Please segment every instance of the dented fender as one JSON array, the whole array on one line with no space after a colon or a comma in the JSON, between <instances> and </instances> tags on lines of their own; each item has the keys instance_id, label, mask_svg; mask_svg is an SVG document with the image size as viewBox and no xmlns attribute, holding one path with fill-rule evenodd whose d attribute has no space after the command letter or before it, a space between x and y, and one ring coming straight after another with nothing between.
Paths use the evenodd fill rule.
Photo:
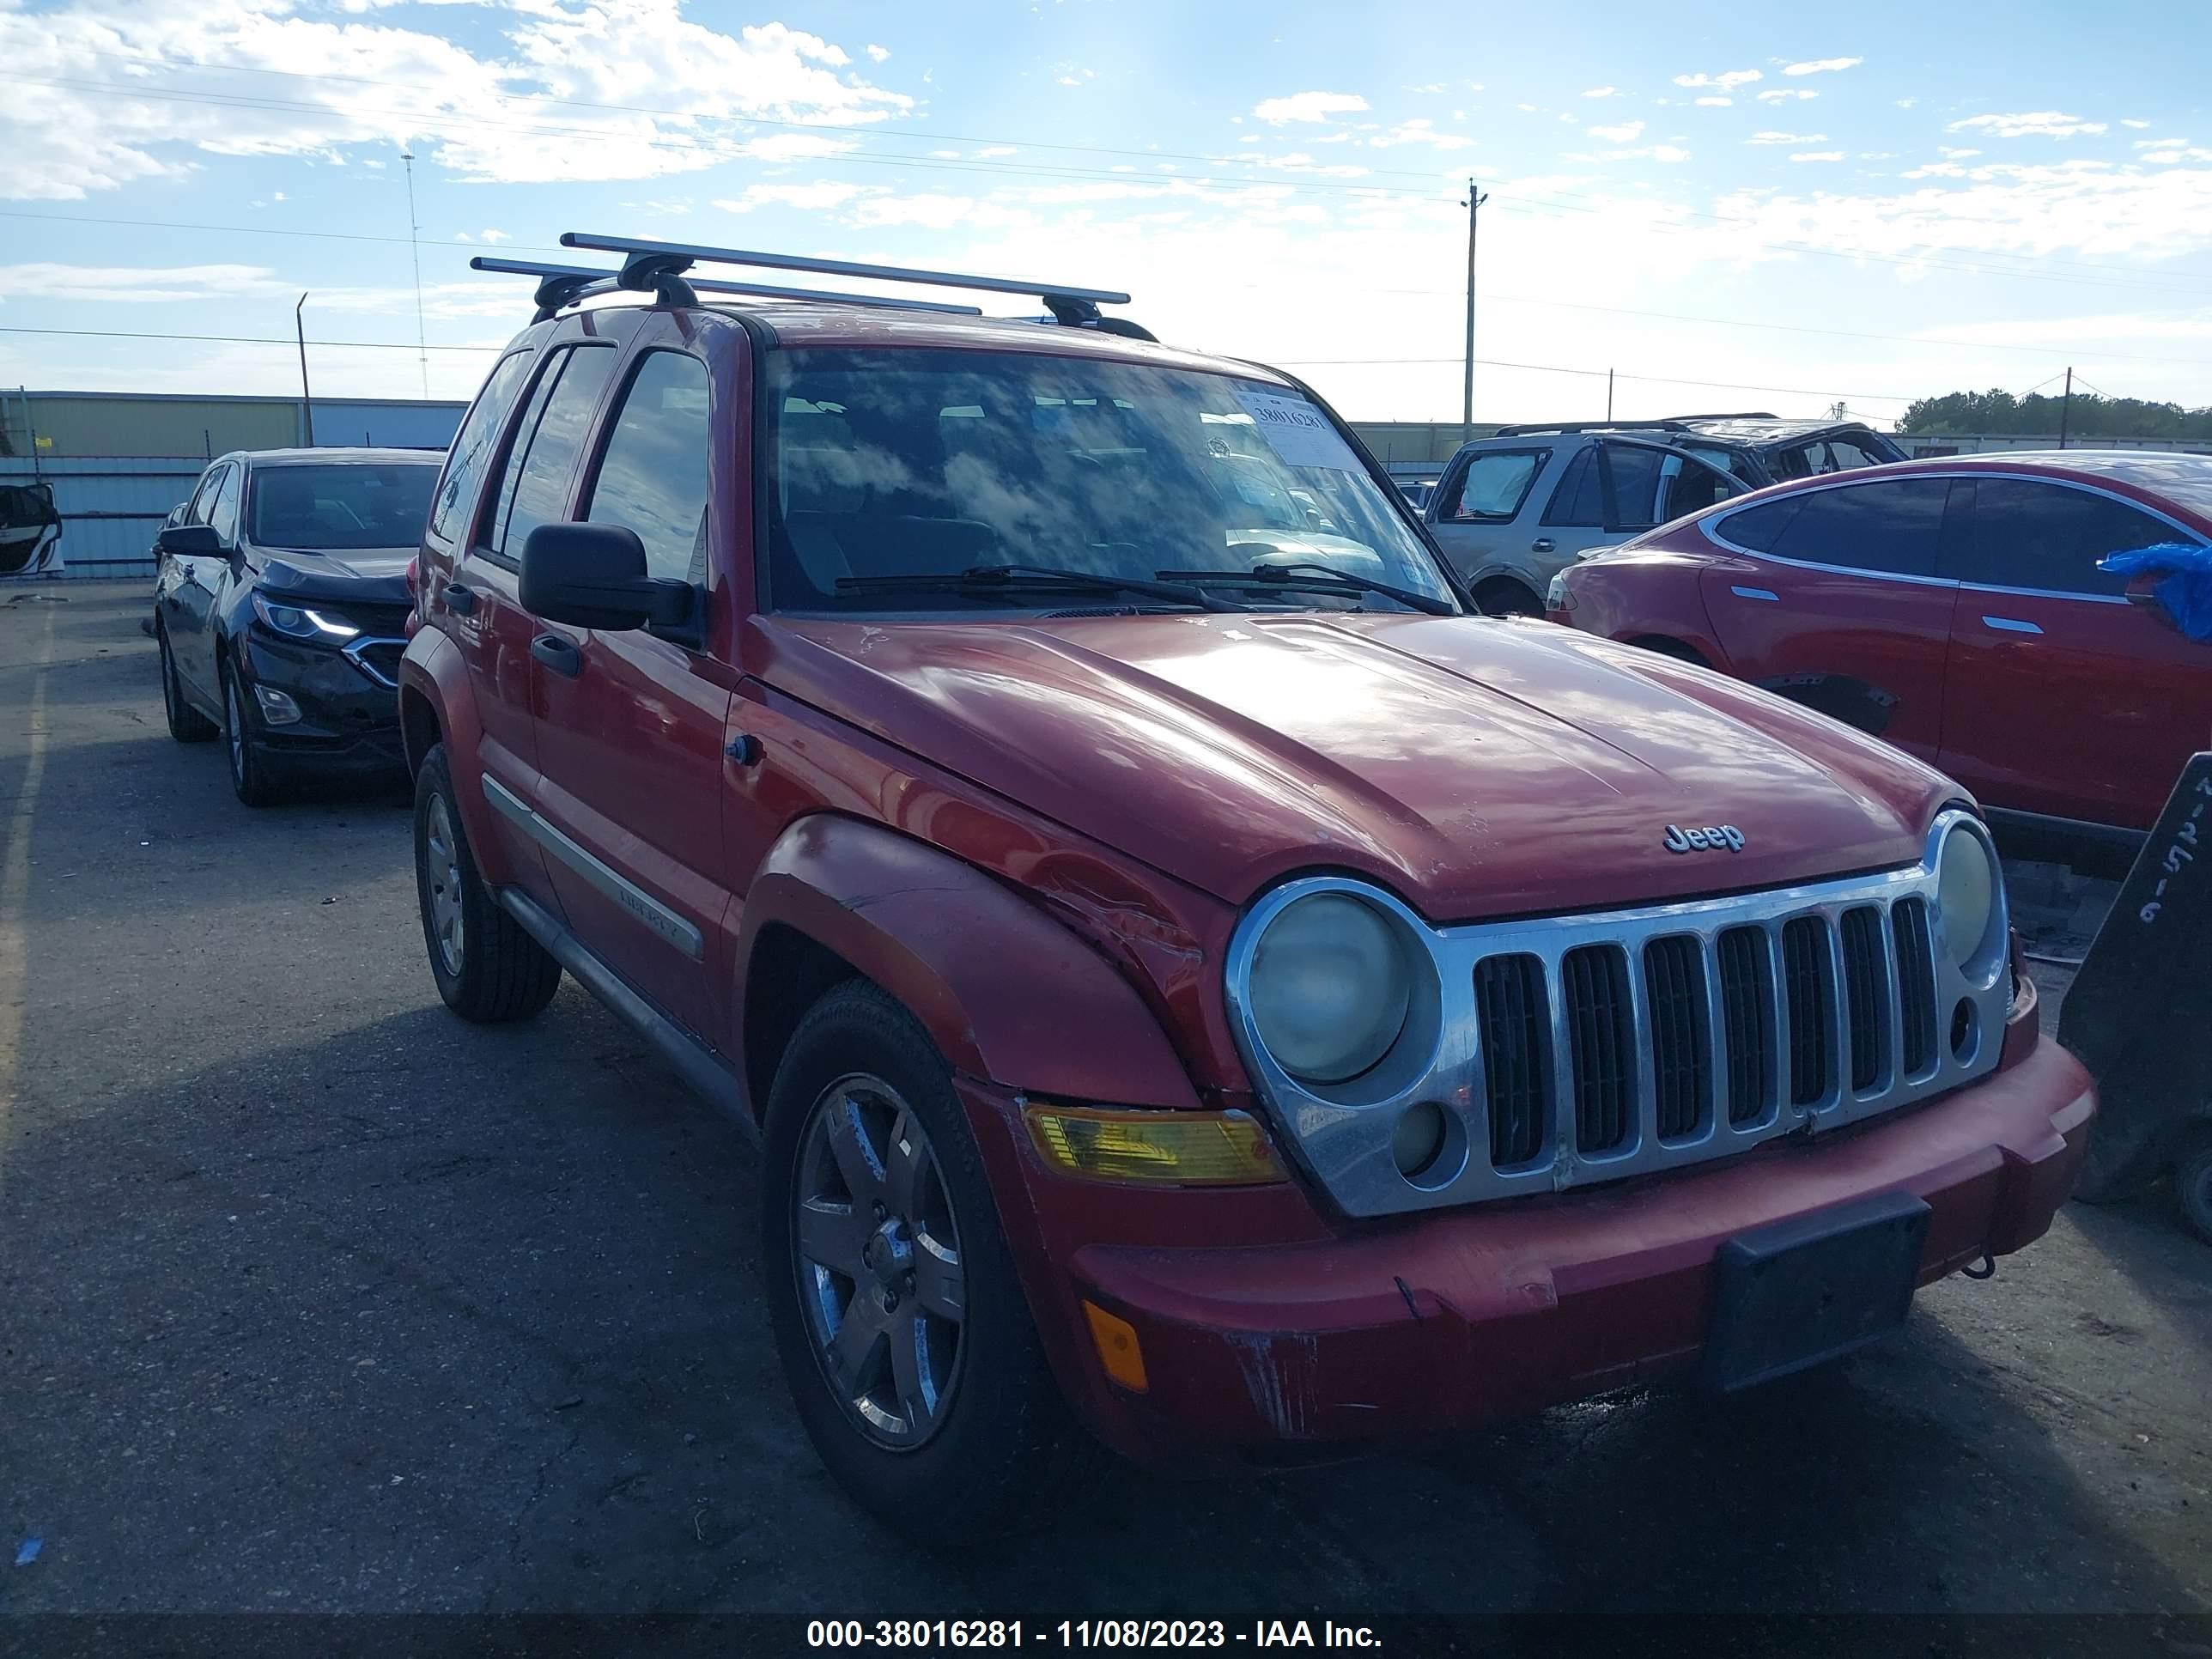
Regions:
<instances>
[{"instance_id":1,"label":"dented fender","mask_svg":"<svg viewBox=\"0 0 2212 1659\"><path fill-rule=\"evenodd\" d=\"M770 849L745 896L737 952L736 1007L748 1007L747 981L764 932L786 926L836 954L898 1000L921 1022L946 1060L967 1074L1039 1094L1143 1107L1196 1109L1201 1103L1163 1029L1127 980L1091 946L1016 890L955 856L877 824L820 813L792 824Z\"/></svg>"}]
</instances>

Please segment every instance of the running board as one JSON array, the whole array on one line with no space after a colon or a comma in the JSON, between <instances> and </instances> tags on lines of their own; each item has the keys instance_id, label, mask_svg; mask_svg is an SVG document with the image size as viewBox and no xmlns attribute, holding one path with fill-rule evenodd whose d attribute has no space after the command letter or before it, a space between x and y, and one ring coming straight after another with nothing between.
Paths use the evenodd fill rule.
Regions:
<instances>
[{"instance_id":1,"label":"running board","mask_svg":"<svg viewBox=\"0 0 2212 1659\"><path fill-rule=\"evenodd\" d=\"M493 890L501 906L584 988L630 1026L694 1091L740 1126L749 1137L757 1142L758 1127L745 1103L743 1088L734 1071L641 997L580 942L570 930L517 887L501 887Z\"/></svg>"}]
</instances>

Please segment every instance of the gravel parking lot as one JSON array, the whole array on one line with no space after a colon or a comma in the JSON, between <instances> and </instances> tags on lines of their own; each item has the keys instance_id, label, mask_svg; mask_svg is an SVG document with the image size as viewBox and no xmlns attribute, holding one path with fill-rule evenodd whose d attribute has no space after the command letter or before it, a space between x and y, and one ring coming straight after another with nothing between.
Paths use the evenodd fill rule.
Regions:
<instances>
[{"instance_id":1,"label":"gravel parking lot","mask_svg":"<svg viewBox=\"0 0 2212 1659\"><path fill-rule=\"evenodd\" d=\"M422 958L405 814L392 793L248 811L232 799L216 750L173 744L163 728L143 586L62 584L0 606L0 1612L353 1611L1279 1616L1542 1611L2212 1611L2211 1254L2183 1235L2166 1204L2064 1212L2051 1237L1982 1285L1955 1278L1927 1291L1905 1337L1843 1370L1723 1405L1678 1388L1629 1393L1435 1449L1292 1475L1197 1483L1118 1470L1066 1498L1056 1526L984 1557L939 1558L889 1539L848 1507L814 1460L786 1399L757 1291L752 1152L573 985L527 1028L469 1029L440 1006Z\"/></svg>"}]
</instances>

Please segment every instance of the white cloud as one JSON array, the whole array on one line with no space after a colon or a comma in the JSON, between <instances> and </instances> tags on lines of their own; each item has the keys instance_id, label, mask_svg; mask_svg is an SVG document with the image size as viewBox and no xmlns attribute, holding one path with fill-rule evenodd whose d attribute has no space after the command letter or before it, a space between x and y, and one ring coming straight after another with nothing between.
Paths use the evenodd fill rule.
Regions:
<instances>
[{"instance_id":1,"label":"white cloud","mask_svg":"<svg viewBox=\"0 0 2212 1659\"><path fill-rule=\"evenodd\" d=\"M866 56L872 61L878 64L887 61L890 54L888 49L878 44L869 44L864 49Z\"/></svg>"},{"instance_id":2,"label":"white cloud","mask_svg":"<svg viewBox=\"0 0 2212 1659\"><path fill-rule=\"evenodd\" d=\"M1650 161L1664 164L1678 164L1690 160L1690 152L1674 144L1662 143L1637 148L1614 149L1591 153L1570 154L1565 159L1580 163Z\"/></svg>"},{"instance_id":3,"label":"white cloud","mask_svg":"<svg viewBox=\"0 0 2212 1659\"><path fill-rule=\"evenodd\" d=\"M1844 152L1833 150L1817 152L1799 152L1791 154L1788 159L1794 163L1807 163L1840 162L1844 158Z\"/></svg>"},{"instance_id":4,"label":"white cloud","mask_svg":"<svg viewBox=\"0 0 2212 1659\"><path fill-rule=\"evenodd\" d=\"M0 292L11 300L45 298L123 304L136 302L204 302L280 294L285 287L268 268L222 264L179 267L85 266L55 263L33 263L0 267Z\"/></svg>"},{"instance_id":5,"label":"white cloud","mask_svg":"<svg viewBox=\"0 0 2212 1659\"><path fill-rule=\"evenodd\" d=\"M775 163L787 163L805 160L819 159L848 152L859 147L856 140L811 134L786 132L751 139L737 147L737 153L753 159Z\"/></svg>"},{"instance_id":6,"label":"white cloud","mask_svg":"<svg viewBox=\"0 0 2212 1659\"><path fill-rule=\"evenodd\" d=\"M973 153L973 159L981 160L994 159L1018 154L1018 147L1012 145L989 145L979 149Z\"/></svg>"},{"instance_id":7,"label":"white cloud","mask_svg":"<svg viewBox=\"0 0 2212 1659\"><path fill-rule=\"evenodd\" d=\"M1845 57L1798 62L1784 66L1781 72L1788 76L1799 76L1819 73L1841 71L1856 66L1864 61L1861 57Z\"/></svg>"},{"instance_id":8,"label":"white cloud","mask_svg":"<svg viewBox=\"0 0 2212 1659\"><path fill-rule=\"evenodd\" d=\"M1701 96L1692 101L1697 106L1713 107L1731 107L1734 101L1729 96L1715 94Z\"/></svg>"},{"instance_id":9,"label":"white cloud","mask_svg":"<svg viewBox=\"0 0 2212 1659\"><path fill-rule=\"evenodd\" d=\"M1760 91L1754 95L1761 102L1773 104L1814 100L1820 95L1817 91L1810 88L1778 88Z\"/></svg>"},{"instance_id":10,"label":"white cloud","mask_svg":"<svg viewBox=\"0 0 2212 1659\"><path fill-rule=\"evenodd\" d=\"M1252 112L1260 119L1272 125L1325 122L1334 114L1364 112L1370 107L1365 99L1358 94L1320 91L1307 91L1262 100Z\"/></svg>"},{"instance_id":11,"label":"white cloud","mask_svg":"<svg viewBox=\"0 0 2212 1659\"><path fill-rule=\"evenodd\" d=\"M2001 138L2037 136L2063 138L2081 135L2099 135L2107 131L2106 124L2085 120L2076 116L2054 110L2004 114L1992 112L1952 122L1948 130L1954 131L1974 131Z\"/></svg>"},{"instance_id":12,"label":"white cloud","mask_svg":"<svg viewBox=\"0 0 2212 1659\"><path fill-rule=\"evenodd\" d=\"M715 199L711 205L729 213L746 213L765 206L778 206L803 210L820 211L832 210L872 191L865 186L825 180L799 183L757 184L748 186L740 197Z\"/></svg>"},{"instance_id":13,"label":"white cloud","mask_svg":"<svg viewBox=\"0 0 2212 1659\"><path fill-rule=\"evenodd\" d=\"M1674 83L1681 87L1695 88L1711 88L1725 93L1763 79L1763 73L1757 70L1730 70L1716 76L1701 73L1674 76Z\"/></svg>"},{"instance_id":14,"label":"white cloud","mask_svg":"<svg viewBox=\"0 0 2212 1659\"><path fill-rule=\"evenodd\" d=\"M726 33L688 19L678 0L633 0L617 15L582 0L483 0L507 13L500 55L482 57L434 32L378 22L326 21L298 0L88 0L35 14L0 0L0 56L23 80L0 106L0 138L9 157L0 197L70 199L142 179L182 177L213 156L290 155L337 163L404 145L466 182L581 182L702 170L740 154L763 155L738 124L750 118L844 125L877 121L910 109L912 100L851 75L849 54L824 39L774 22ZM193 97L138 97L103 88L125 79ZM188 81L143 65L143 59L193 65Z\"/></svg>"},{"instance_id":15,"label":"white cloud","mask_svg":"<svg viewBox=\"0 0 2212 1659\"><path fill-rule=\"evenodd\" d=\"M1819 143L1825 140L1826 134L1799 134L1779 131L1767 130L1756 132L1742 142L1751 145L1772 146Z\"/></svg>"},{"instance_id":16,"label":"white cloud","mask_svg":"<svg viewBox=\"0 0 2212 1659\"><path fill-rule=\"evenodd\" d=\"M1516 110L1524 112L1536 112L1537 106L1529 103L1519 103L1515 106Z\"/></svg>"},{"instance_id":17,"label":"white cloud","mask_svg":"<svg viewBox=\"0 0 2212 1659\"><path fill-rule=\"evenodd\" d=\"M2131 129L2146 130L2154 124L2146 120L2124 118L2120 125Z\"/></svg>"},{"instance_id":18,"label":"white cloud","mask_svg":"<svg viewBox=\"0 0 2212 1659\"><path fill-rule=\"evenodd\" d=\"M1634 143L1644 132L1645 124L1640 120L1632 120L1618 125L1609 126L1593 126L1587 130L1590 137L1609 143L1627 144Z\"/></svg>"},{"instance_id":19,"label":"white cloud","mask_svg":"<svg viewBox=\"0 0 2212 1659\"><path fill-rule=\"evenodd\" d=\"M1431 122L1425 118L1414 118L1401 123L1397 126L1370 137L1364 142L1371 148L1386 149L1407 144L1425 144L1438 149L1456 149L1471 146L1474 140L1463 135L1435 130Z\"/></svg>"},{"instance_id":20,"label":"white cloud","mask_svg":"<svg viewBox=\"0 0 2212 1659\"><path fill-rule=\"evenodd\" d=\"M1418 95L1431 95L1443 93L1444 88L1442 83L1431 82L1419 85L1408 86L1404 89Z\"/></svg>"},{"instance_id":21,"label":"white cloud","mask_svg":"<svg viewBox=\"0 0 2212 1659\"><path fill-rule=\"evenodd\" d=\"M1609 85L1584 89L1580 95L1586 99L1604 99L1620 95L1617 88Z\"/></svg>"}]
</instances>

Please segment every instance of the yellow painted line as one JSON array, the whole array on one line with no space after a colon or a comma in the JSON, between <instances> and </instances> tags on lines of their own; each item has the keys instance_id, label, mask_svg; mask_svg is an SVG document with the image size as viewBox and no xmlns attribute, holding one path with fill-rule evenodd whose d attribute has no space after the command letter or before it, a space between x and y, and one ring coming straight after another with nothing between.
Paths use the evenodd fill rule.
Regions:
<instances>
[{"instance_id":1,"label":"yellow painted line","mask_svg":"<svg viewBox=\"0 0 2212 1659\"><path fill-rule=\"evenodd\" d=\"M27 719L27 749L20 788L9 816L4 861L0 861L0 1180L4 1180L10 1118L15 1100L18 1042L21 1026L22 1001L27 992L27 902L29 878L31 832L46 760L45 696L53 633L53 611L47 607L37 657L37 669Z\"/></svg>"}]
</instances>

